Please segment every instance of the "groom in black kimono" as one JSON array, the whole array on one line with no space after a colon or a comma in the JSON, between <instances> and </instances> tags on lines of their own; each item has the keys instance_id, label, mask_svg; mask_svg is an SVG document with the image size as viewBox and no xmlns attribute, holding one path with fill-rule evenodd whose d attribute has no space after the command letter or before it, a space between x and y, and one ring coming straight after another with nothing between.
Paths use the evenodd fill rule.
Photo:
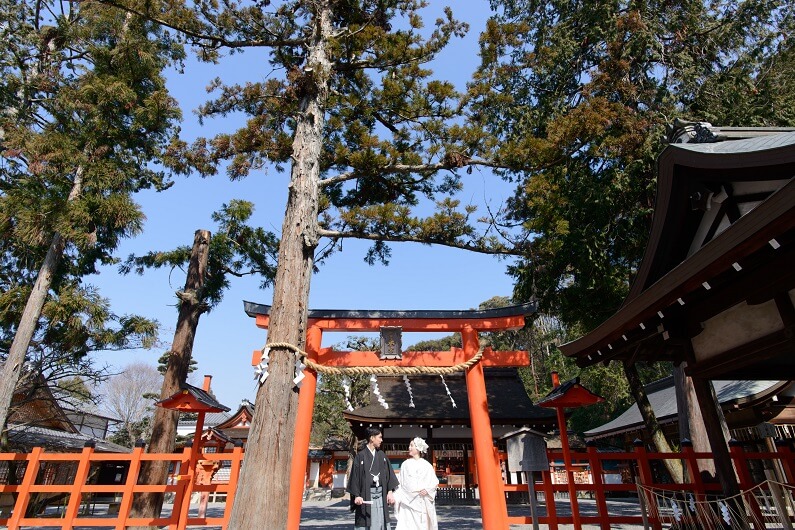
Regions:
<instances>
[{"instance_id":1,"label":"groom in black kimono","mask_svg":"<svg viewBox=\"0 0 795 530\"><path fill-rule=\"evenodd\" d=\"M354 530L391 530L389 516L388 505L394 504L393 492L398 488L399 482L385 453L379 449L384 438L379 428L369 427L367 431L368 442L362 450L358 452L354 460L348 485L351 502L351 510L355 512Z\"/></svg>"}]
</instances>

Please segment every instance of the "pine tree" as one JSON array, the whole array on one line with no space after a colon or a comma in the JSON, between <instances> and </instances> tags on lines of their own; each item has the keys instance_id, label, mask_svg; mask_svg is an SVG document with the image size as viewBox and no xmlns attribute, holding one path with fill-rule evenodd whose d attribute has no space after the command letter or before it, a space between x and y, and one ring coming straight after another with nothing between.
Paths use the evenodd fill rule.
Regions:
<instances>
[{"instance_id":1,"label":"pine tree","mask_svg":"<svg viewBox=\"0 0 795 530\"><path fill-rule=\"evenodd\" d=\"M176 104L168 95L161 72L171 62L181 57L181 49L152 23L131 14L124 16L100 3L0 2L0 29L4 43L0 56L0 157L0 206L4 264L15 270L5 277L10 289L3 294L4 308L14 309L6 318L14 335L0 380L0 420L6 421L13 391L38 330L45 340L61 332L72 333L72 341L84 331L86 340L105 341L113 348L132 331L152 332L151 325L138 317L116 318L120 329L105 328L114 319L91 288L81 285L82 277L95 272L97 264L114 262L113 252L121 239L139 232L144 217L132 199L133 192L148 188L164 189L169 185L164 174L149 167L170 143L179 114ZM70 302L83 310L58 321L52 316L66 311Z\"/></svg>"},{"instance_id":2,"label":"pine tree","mask_svg":"<svg viewBox=\"0 0 795 530\"><path fill-rule=\"evenodd\" d=\"M219 304L233 277L256 275L262 278L261 284L263 288L272 284L275 271L275 256L278 240L272 233L246 225L254 210L253 204L247 201L233 200L211 216L218 225L218 230L213 236L208 230L196 230L193 246L183 246L167 251L153 250L142 256L130 256L120 269L123 275L134 271L142 275L147 268L187 267L185 288L176 293L178 312L175 332L171 347L160 359L163 378L159 398L166 399L178 392L193 368L192 351L201 316ZM153 453L169 453L175 450L179 412L157 407L153 413L148 450ZM156 518L160 514L164 497L161 492L137 495L132 504L133 517ZM140 484L164 484L168 475L168 462L150 462L141 467Z\"/></svg>"},{"instance_id":3,"label":"pine tree","mask_svg":"<svg viewBox=\"0 0 795 530\"><path fill-rule=\"evenodd\" d=\"M472 117L489 132L479 142L506 170L501 174L517 186L506 221L520 223L531 244L518 264L510 269L516 280L515 297L538 299L542 311L558 316L565 325L588 331L609 318L623 301L646 244L655 192L655 160L666 142L667 127L677 118L711 122L722 126L793 125L792 91L772 89L774 84L793 87L793 15L784 0L736 2L678 1L674 2L532 1L494 1L492 7L499 10L482 37L482 64L468 93ZM593 366L589 378L615 393L614 405L628 400L629 392L620 366ZM643 391L635 366L625 367L636 397ZM613 414L606 404L601 406L605 421Z\"/></svg>"},{"instance_id":4,"label":"pine tree","mask_svg":"<svg viewBox=\"0 0 795 530\"><path fill-rule=\"evenodd\" d=\"M283 222L269 328L269 342L284 342L304 348L310 279L315 266L339 249L342 238L353 237L374 241L365 260L389 262L389 241L432 243L488 253L511 253L492 233L478 233L469 219L474 210L453 197L461 187L460 168L490 162L473 158L468 130L453 123L460 112L453 84L432 79L426 66L451 39L467 30L447 9L430 32L423 29L424 0L288 0L272 3L265 0L243 5L211 2L132 5L120 0L106 0L179 30L187 42L196 46L201 59L217 61L225 51L258 50L266 52L269 64L262 66L255 82L226 87L220 79L211 87L218 96L200 108L202 118L241 112L249 118L243 129L175 149L172 156L189 167L210 175L224 162L230 178L241 178L272 165L290 171L288 202ZM270 378L259 388L246 457L230 522L235 529L286 527L287 503L272 503L264 514L258 507L261 499L286 499L289 491L289 471L298 397L292 387L294 360L287 351L273 351L269 367ZM422 202L431 202L431 210L417 211Z\"/></svg>"},{"instance_id":5,"label":"pine tree","mask_svg":"<svg viewBox=\"0 0 795 530\"><path fill-rule=\"evenodd\" d=\"M498 13L489 23L482 39L482 63L468 95L472 115L489 133L480 144L508 169L501 174L516 184L516 193L510 207L509 220L520 224L532 242L522 261L511 270L517 281L515 296L521 299L537 298L542 310L556 315L568 325L580 324L588 331L608 318L623 301L647 240L655 189L655 160L667 141L667 129L677 117L725 126L793 126L793 90L773 89L775 83L790 88L795 80L791 34L795 21L785 1L713 2L689 1L665 2L572 2L557 0L543 2L491 1Z\"/></svg>"}]
</instances>

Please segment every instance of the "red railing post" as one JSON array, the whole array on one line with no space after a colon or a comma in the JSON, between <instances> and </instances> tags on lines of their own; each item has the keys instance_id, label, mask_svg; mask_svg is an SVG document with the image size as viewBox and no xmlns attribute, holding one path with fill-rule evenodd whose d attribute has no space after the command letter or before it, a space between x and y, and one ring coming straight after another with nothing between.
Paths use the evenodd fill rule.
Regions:
<instances>
[{"instance_id":1,"label":"red railing post","mask_svg":"<svg viewBox=\"0 0 795 530\"><path fill-rule=\"evenodd\" d=\"M778 439L775 441L776 451L779 456L779 460L781 464L787 484L791 486L795 486L795 452L792 451L791 440L786 440Z\"/></svg>"},{"instance_id":2,"label":"red railing post","mask_svg":"<svg viewBox=\"0 0 795 530\"><path fill-rule=\"evenodd\" d=\"M196 444L191 444L186 446L186 450L188 454L188 468L184 493L183 496L183 503L181 508L177 526L177 530L182 530L187 529L190 506L190 499L194 488L196 477L196 466L200 449Z\"/></svg>"},{"instance_id":3,"label":"red railing post","mask_svg":"<svg viewBox=\"0 0 795 530\"><path fill-rule=\"evenodd\" d=\"M750 491L754 486L748 467L748 461L741 443L735 439L731 439L728 444L731 458L739 480L739 486L744 499L747 503L753 515L752 521L755 528L765 528L764 519L757 501L752 491ZM736 507L740 508L741 504Z\"/></svg>"},{"instance_id":4,"label":"red railing post","mask_svg":"<svg viewBox=\"0 0 795 530\"><path fill-rule=\"evenodd\" d=\"M29 502L30 490L35 483L40 464L40 460L43 450L41 447L34 447L28 456L25 474L21 484L17 490L18 494L12 514L8 522L8 529L14 529L19 528L20 520L24 517L28 507Z\"/></svg>"},{"instance_id":5,"label":"red railing post","mask_svg":"<svg viewBox=\"0 0 795 530\"><path fill-rule=\"evenodd\" d=\"M141 465L141 459L144 451L145 443L142 441L137 441L130 457L130 464L127 475L124 488L122 492L122 497L119 509L119 516L117 520L116 530L125 530L127 520L129 517L134 495L134 488L137 483Z\"/></svg>"},{"instance_id":6,"label":"red railing post","mask_svg":"<svg viewBox=\"0 0 795 530\"><path fill-rule=\"evenodd\" d=\"M640 484L647 487L652 488L655 484L650 464L647 450L643 441L637 438L634 442L634 451L636 455ZM655 530L661 530L662 526L656 510L649 513L649 522ZM655 498L650 498L642 487L639 495L643 494L646 501L646 505L651 506L655 502Z\"/></svg>"},{"instance_id":7,"label":"red railing post","mask_svg":"<svg viewBox=\"0 0 795 530\"><path fill-rule=\"evenodd\" d=\"M19 528L19 521L25 516L25 512L28 511L28 504L30 501L30 489L36 482L36 477L39 473L39 466L41 462L41 454L45 451L40 447L34 447L30 452L27 459L28 465L25 469L25 476L22 481L17 490L17 500L14 504L14 511L8 521L8 528Z\"/></svg>"},{"instance_id":8,"label":"red railing post","mask_svg":"<svg viewBox=\"0 0 795 530\"><path fill-rule=\"evenodd\" d=\"M609 515L606 502L606 494L603 483L603 472L601 460L599 454L595 445L590 442L587 445L587 450L589 465L591 472L598 512L599 524L603 530L610 530Z\"/></svg>"},{"instance_id":9,"label":"red railing post","mask_svg":"<svg viewBox=\"0 0 795 530\"><path fill-rule=\"evenodd\" d=\"M90 458L93 453L95 445L94 441L87 441L80 456L80 457L73 485L70 492L69 502L64 515L65 522L62 526L63 530L71 530L74 524L74 520L78 514L79 508L82 502L82 491L86 483L90 469Z\"/></svg>"},{"instance_id":10,"label":"red railing post","mask_svg":"<svg viewBox=\"0 0 795 530\"><path fill-rule=\"evenodd\" d=\"M236 441L232 454L231 468L229 482L229 489L227 493L222 526L222 530L226 530L228 526L237 487L244 453L243 452L243 445L241 441Z\"/></svg>"},{"instance_id":11,"label":"red railing post","mask_svg":"<svg viewBox=\"0 0 795 530\"><path fill-rule=\"evenodd\" d=\"M550 530L558 530L558 522L556 510L554 487L553 485L552 474L549 470L542 471L542 478L547 518L547 524ZM549 458L550 463L554 462L554 458Z\"/></svg>"},{"instance_id":12,"label":"red railing post","mask_svg":"<svg viewBox=\"0 0 795 530\"><path fill-rule=\"evenodd\" d=\"M686 467L692 488L697 500L704 500L706 494L706 490L703 482L698 464L698 460L693 449L692 441L685 439L681 441L682 454L685 460Z\"/></svg>"}]
</instances>

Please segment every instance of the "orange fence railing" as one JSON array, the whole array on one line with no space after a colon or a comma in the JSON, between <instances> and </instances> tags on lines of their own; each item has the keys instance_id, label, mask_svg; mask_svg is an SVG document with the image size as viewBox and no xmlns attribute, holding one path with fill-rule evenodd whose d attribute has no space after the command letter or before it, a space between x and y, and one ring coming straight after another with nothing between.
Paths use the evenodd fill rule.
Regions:
<instances>
[{"instance_id":1,"label":"orange fence railing","mask_svg":"<svg viewBox=\"0 0 795 530\"><path fill-rule=\"evenodd\" d=\"M595 500L597 515L579 514L579 523L597 525L606 530L617 524L649 525L655 528L662 528L661 521L653 519L644 522L644 516L639 510L637 515L608 514L608 497L612 495L642 494L646 488L673 492L692 493L696 499L705 499L710 496L719 496L722 492L719 483L703 481L698 461L713 461L712 453L696 453L690 445L684 443L680 453L651 453L640 443L633 451L621 452L600 452L593 446L584 451L571 452L573 465L590 470L590 482L579 481L574 485L578 495L590 496ZM747 491L759 486L764 488L768 478L764 471L776 465L786 484L795 486L795 454L792 450L790 440L776 445L776 450L767 452L751 452L744 450L740 444L732 444L730 453L739 481L740 490ZM555 496L568 494L568 484L553 479L554 471L542 471L540 479L534 485L535 490L545 498L546 514L537 517L537 522L555 530L561 525L574 523L574 516L558 514L553 500ZM666 459L683 461L689 480L681 484L674 484L663 480L665 473L659 470ZM607 483L604 479L605 475L604 468L620 467L629 472L620 483ZM529 524L533 522L531 516L513 516L508 518L510 524ZM563 453L559 450L547 450L549 462L563 462ZM505 485L505 491L529 491L528 484ZM760 508L752 503L751 509L755 520L763 520ZM641 505L651 499L639 499ZM639 483L645 489L638 489Z\"/></svg>"},{"instance_id":2,"label":"orange fence railing","mask_svg":"<svg viewBox=\"0 0 795 530\"><path fill-rule=\"evenodd\" d=\"M232 452L195 452L190 446L180 453L151 455L138 446L130 453L99 453L86 446L81 453L49 453L38 447L26 454L0 453L0 524L14 530L22 526L63 528L102 526L123 529L129 526L155 526L181 530L190 525L227 527L244 454L242 447L235 447ZM622 452L600 452L595 447L571 452L572 464L589 473L575 478L574 492L595 500L596 514L578 514L579 523L607 528L620 524L634 524L662 528L662 522L652 511L650 515L609 514L607 499L612 495L639 495L640 506L651 500L643 498L650 489L693 495L697 500L721 495L719 484L702 480L699 462L712 459L712 453L697 453L687 444L678 453L651 453L639 444L634 450ZM733 443L730 452L741 490L764 487L774 465L777 479L788 485L795 485L795 453L788 441L777 444L774 451L750 452ZM554 500L558 496L564 499L571 490L555 470L563 459L562 451L547 450L552 469L535 474L534 491L544 499L545 513L536 517L537 522L553 530L574 523L573 513L558 514ZM159 492L173 497L171 513L155 518L130 518L130 510L135 494ZM173 466L174 473L165 485L143 485L138 483L140 467L149 461L167 461ZM221 517L206 517L205 510L191 511L191 496L197 492L205 502L209 494L227 496ZM662 461L675 458L684 464L689 481L683 484L665 483ZM115 466L124 470L115 484L98 484L97 468ZM210 480L198 471L224 468L224 481ZM528 492L528 484L505 484L505 492ZM531 516L513 516L508 518L509 524L533 524ZM764 520L763 511L752 503L750 509L755 520ZM616 482L605 479L617 469L623 470L622 480ZM114 510L93 511L95 504L106 504Z\"/></svg>"},{"instance_id":3,"label":"orange fence railing","mask_svg":"<svg viewBox=\"0 0 795 530\"><path fill-rule=\"evenodd\" d=\"M226 528L236 488L243 455L243 447L235 447L231 453L193 453L193 447L186 447L182 453L166 454L150 454L137 447L130 453L98 453L91 447L85 447L81 453L49 453L38 447L26 454L0 453L0 463L7 473L7 480L0 487L0 493L8 506L14 505L10 514L0 513L0 524L12 529L22 526L59 526L64 530L79 526L110 526L121 529L131 526L165 526L172 530L184 529L189 525L219 525ZM173 507L168 517L146 518L130 518L130 509L135 495L143 493L173 494ZM221 517L191 517L190 512L190 497L195 492L213 492L226 494L227 504ZM146 461L167 461L180 473L174 476L164 485L138 485L139 470ZM196 484L196 465L197 461L222 463L231 467L229 481L225 483ZM92 484L92 470L109 463L116 463L126 470L126 480L117 484ZM101 514L95 514L93 508L101 498L113 509ZM74 471L67 480L52 470L64 466ZM47 506L35 506L42 498L61 499L60 504L42 503Z\"/></svg>"}]
</instances>

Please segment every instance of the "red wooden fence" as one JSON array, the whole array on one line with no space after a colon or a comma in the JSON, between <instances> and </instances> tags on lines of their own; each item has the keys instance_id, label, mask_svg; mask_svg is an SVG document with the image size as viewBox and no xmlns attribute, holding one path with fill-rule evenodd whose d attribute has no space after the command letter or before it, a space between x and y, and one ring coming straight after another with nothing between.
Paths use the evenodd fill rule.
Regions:
<instances>
[{"instance_id":1,"label":"red wooden fence","mask_svg":"<svg viewBox=\"0 0 795 530\"><path fill-rule=\"evenodd\" d=\"M597 525L606 530L613 524L644 524L643 515L618 515L608 513L607 496L619 494L635 493L640 490L635 483L607 484L603 482L604 463L610 461L628 464L632 467L635 480L645 488L693 494L697 500L705 500L708 496L719 497L721 493L720 485L715 482L706 483L702 480L698 460L713 460L712 453L695 453L690 445L684 445L679 453L649 453L643 445L639 445L631 452L600 452L594 447L590 447L584 452L572 452L572 465L585 464L591 469L592 484L576 483L575 488L579 494L592 496L596 503L598 515L579 515L579 523ZM795 488L795 455L789 441L777 444L775 452L747 452L738 444L731 444L731 455L739 480L740 490L747 491L765 483L766 477L752 471L760 470L774 462L780 463L786 484ZM574 524L573 515L563 516L556 513L554 499L556 493L566 494L569 490L566 483L554 484L550 472L541 472L542 480L535 488L537 492L543 492L547 513L537 518L539 523L548 525L549 529L556 530L560 524ZM690 481L680 484L660 483L652 470L654 463L660 464L667 459L683 460ZM532 524L531 516L508 517L510 524ZM547 450L549 462L564 460L562 451ZM506 491L529 491L526 484L514 485L505 485ZM654 528L662 528L661 521L653 519L647 522ZM763 520L760 514L754 520ZM758 506L750 508L758 512Z\"/></svg>"},{"instance_id":2,"label":"red wooden fence","mask_svg":"<svg viewBox=\"0 0 795 530\"><path fill-rule=\"evenodd\" d=\"M75 526L111 526L120 529L130 526L166 526L171 530L180 530L189 525L217 525L226 530L243 457L243 449L237 446L232 453L208 453L194 454L190 446L180 454L148 454L138 447L128 454L97 453L89 446L80 453L46 453L40 447L27 454L0 454L0 464L24 466L24 473L19 484L0 484L0 496L15 498L11 514L0 514L0 524L14 530L22 526L59 526L63 529L71 529ZM642 515L620 515L608 513L607 497L613 494L635 494L638 490L634 483L606 484L602 479L606 461L618 462L633 468L633 478L645 487L671 491L690 492L700 499L720 494L719 484L702 482L698 464L699 460L711 460L712 454L695 452L686 445L680 453L650 453L641 445L632 452L600 452L592 447L583 452L572 452L573 465L587 465L591 472L592 483L574 485L578 494L593 496L597 507L597 515L579 515L580 524L598 525L605 530L616 524L643 524ZM795 487L795 455L788 442L778 444L774 452L748 452L738 445L731 446L731 454L742 490L749 490L765 480L755 472L771 461L780 463L786 483ZM170 516L150 519L128 517L133 496L145 492L174 493L173 509ZM554 500L557 494L567 494L569 490L566 483L553 483L551 471L541 472L541 483L535 485L546 501L546 514L538 517L538 522L554 530L563 524L573 524L573 515L557 515ZM179 465L180 474L168 485L139 485L137 481L141 463L147 461L169 461ZM190 497L193 492L214 492L227 494L223 517L190 517ZM110 485L89 484L90 469L103 462L129 463L129 470L124 484ZM664 484L657 481L653 468L665 459L683 460L692 480L684 484ZM231 469L228 483L196 484L196 463L200 460L226 463ZM37 494L68 494L68 500L55 518L46 514L25 515L32 500ZM118 514L104 514L94 517L86 513L96 495L120 498ZM53 484L42 471L49 463L72 464L76 469L66 484ZM510 524L532 524L531 516L509 517ZM504 485L505 491L528 491L528 484ZM562 452L548 450L549 462L562 461ZM648 523L655 528L661 528L661 522L652 518Z\"/></svg>"},{"instance_id":3,"label":"red wooden fence","mask_svg":"<svg viewBox=\"0 0 795 530\"><path fill-rule=\"evenodd\" d=\"M188 525L219 525L226 528L237 485L243 454L243 447L235 447L231 453L211 453L193 454L193 448L187 447L182 453L168 454L147 454L139 447L128 453L96 453L92 447L85 447L81 453L46 453L38 447L27 454L0 453L0 463L7 462L26 466L20 484L3 484L0 488L1 495L11 494L14 498L14 507L9 517L0 517L0 525L7 525L10 530L23 526L59 526L65 530L78 526L112 526L120 530L130 526L166 526L171 530L184 529ZM168 517L148 518L129 518L134 495L148 492L174 493L173 509ZM227 493L227 503L222 517L189 517L191 493L206 492ZM166 485L141 485L137 483L140 467L145 461L165 461L177 463L180 474ZM125 483L112 485L87 484L87 480L92 466L103 462L130 463ZM231 467L229 482L224 484L196 484L196 463L199 458L211 461L228 462ZM66 494L68 500L57 518L47 513L25 516L32 498L40 494ZM78 464L71 483L53 484L41 470L49 463ZM100 517L87 513L97 496L120 498L117 514L104 514Z\"/></svg>"}]
</instances>

